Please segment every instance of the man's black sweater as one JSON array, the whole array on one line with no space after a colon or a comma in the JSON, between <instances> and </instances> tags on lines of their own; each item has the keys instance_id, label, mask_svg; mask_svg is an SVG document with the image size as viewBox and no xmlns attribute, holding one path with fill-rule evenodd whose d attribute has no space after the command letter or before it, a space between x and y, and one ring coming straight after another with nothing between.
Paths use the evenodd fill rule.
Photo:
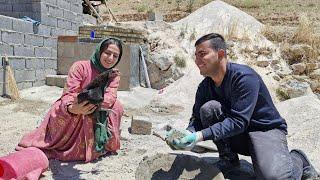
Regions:
<instances>
[{"instance_id":1,"label":"man's black sweater","mask_svg":"<svg viewBox=\"0 0 320 180\"><path fill-rule=\"evenodd\" d=\"M218 88L211 78L207 77L200 83L196 95L195 103L193 109L193 121L190 123L188 128L193 128L197 131L201 130L205 141L206 140L211 139L216 141L237 135L244 132L259 131L263 131L277 128L287 132L287 125L284 119L280 115L273 103L268 90L262 79L254 70L247 66L233 63L227 63L227 71L221 84ZM213 125L208 128L203 129L201 124L199 111L202 105L211 100L215 100L221 103L223 112L225 116L224 120Z\"/></svg>"}]
</instances>

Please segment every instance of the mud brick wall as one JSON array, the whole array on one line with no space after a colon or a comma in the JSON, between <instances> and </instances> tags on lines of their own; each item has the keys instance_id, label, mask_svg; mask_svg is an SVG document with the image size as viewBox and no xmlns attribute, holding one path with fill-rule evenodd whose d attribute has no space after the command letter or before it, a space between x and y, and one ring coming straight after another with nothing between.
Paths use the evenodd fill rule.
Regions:
<instances>
[{"instance_id":1,"label":"mud brick wall","mask_svg":"<svg viewBox=\"0 0 320 180\"><path fill-rule=\"evenodd\" d=\"M82 26L80 27L79 28L79 37L82 38L90 38L90 34L93 30L95 33L95 38L102 38L110 36L113 36L119 38L126 43L141 44L142 44L146 43L146 39L143 31L125 28L114 26Z\"/></svg>"}]
</instances>

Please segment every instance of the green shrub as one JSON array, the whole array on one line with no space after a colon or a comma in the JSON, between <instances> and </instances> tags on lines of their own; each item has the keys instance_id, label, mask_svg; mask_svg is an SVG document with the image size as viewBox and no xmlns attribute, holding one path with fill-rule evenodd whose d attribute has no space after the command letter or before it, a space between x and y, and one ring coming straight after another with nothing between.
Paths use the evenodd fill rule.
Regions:
<instances>
[{"instance_id":1,"label":"green shrub","mask_svg":"<svg viewBox=\"0 0 320 180\"><path fill-rule=\"evenodd\" d=\"M184 68L186 67L186 62L184 57L178 54L177 53L174 57L174 61L177 66L177 67Z\"/></svg>"}]
</instances>

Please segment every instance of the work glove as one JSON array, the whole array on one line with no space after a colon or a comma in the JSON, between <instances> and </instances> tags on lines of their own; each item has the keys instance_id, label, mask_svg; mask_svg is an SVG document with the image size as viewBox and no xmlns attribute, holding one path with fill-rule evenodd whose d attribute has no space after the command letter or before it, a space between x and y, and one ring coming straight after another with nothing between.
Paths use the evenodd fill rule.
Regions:
<instances>
[{"instance_id":1,"label":"work glove","mask_svg":"<svg viewBox=\"0 0 320 180\"><path fill-rule=\"evenodd\" d=\"M176 150L182 149L181 148L175 145L173 141L176 139L179 139L191 133L191 132L187 130L183 130L172 128L172 129L166 132L166 136L165 140L168 145L169 145L171 149Z\"/></svg>"},{"instance_id":2,"label":"work glove","mask_svg":"<svg viewBox=\"0 0 320 180\"><path fill-rule=\"evenodd\" d=\"M187 134L183 137L179 139L174 139L172 144L174 145L172 146L179 148L177 149L190 150L196 145L197 142L202 141L203 141L203 136L201 131L200 131L192 133L190 131L189 134Z\"/></svg>"}]
</instances>

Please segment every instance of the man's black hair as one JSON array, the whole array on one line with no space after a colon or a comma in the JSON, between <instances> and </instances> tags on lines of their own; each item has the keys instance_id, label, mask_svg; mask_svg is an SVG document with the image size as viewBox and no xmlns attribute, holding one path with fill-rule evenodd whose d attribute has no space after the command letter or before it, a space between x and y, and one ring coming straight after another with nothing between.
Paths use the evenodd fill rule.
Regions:
<instances>
[{"instance_id":1,"label":"man's black hair","mask_svg":"<svg viewBox=\"0 0 320 180\"><path fill-rule=\"evenodd\" d=\"M213 50L217 51L221 49L225 51L225 56L227 56L226 50L227 48L225 40L222 35L215 33L211 33L206 35L205 35L200 38L195 42L195 46L196 46L208 40L209 40L210 44L210 46Z\"/></svg>"}]
</instances>

